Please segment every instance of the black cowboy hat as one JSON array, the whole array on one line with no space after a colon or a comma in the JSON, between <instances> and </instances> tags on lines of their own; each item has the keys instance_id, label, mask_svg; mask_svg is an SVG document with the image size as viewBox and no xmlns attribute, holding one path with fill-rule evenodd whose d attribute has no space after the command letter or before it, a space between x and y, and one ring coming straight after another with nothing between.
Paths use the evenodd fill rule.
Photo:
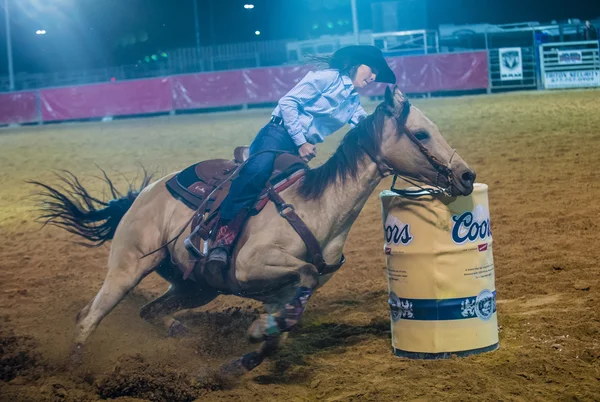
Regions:
<instances>
[{"instance_id":1,"label":"black cowboy hat","mask_svg":"<svg viewBox=\"0 0 600 402\"><path fill-rule=\"evenodd\" d=\"M396 76L387 63L380 49L374 46L368 45L353 45L341 48L334 53L329 64L331 68L342 70L358 65L364 64L376 71L376 82L380 82L392 84L396 84Z\"/></svg>"}]
</instances>

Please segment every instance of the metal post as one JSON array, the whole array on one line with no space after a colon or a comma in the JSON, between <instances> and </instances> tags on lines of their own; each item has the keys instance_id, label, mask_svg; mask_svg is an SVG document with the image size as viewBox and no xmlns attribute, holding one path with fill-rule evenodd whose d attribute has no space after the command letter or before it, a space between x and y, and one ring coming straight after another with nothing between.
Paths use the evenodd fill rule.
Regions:
<instances>
[{"instance_id":1,"label":"metal post","mask_svg":"<svg viewBox=\"0 0 600 402\"><path fill-rule=\"evenodd\" d=\"M488 65L488 87L486 91L487 94L491 94L492 92L493 83L492 78L492 64L491 53L490 49L486 49Z\"/></svg>"},{"instance_id":2,"label":"metal post","mask_svg":"<svg viewBox=\"0 0 600 402\"><path fill-rule=\"evenodd\" d=\"M542 89L540 87L541 71L539 65L539 51L536 40L536 31L533 27L532 30L532 38L533 48L532 46L533 53L534 75L534 79L537 91L538 90Z\"/></svg>"},{"instance_id":3,"label":"metal post","mask_svg":"<svg viewBox=\"0 0 600 402\"><path fill-rule=\"evenodd\" d=\"M488 83L487 94L491 94L492 92L492 63L491 54L489 46L487 27L485 33L484 31L485 46L487 55L488 69Z\"/></svg>"},{"instance_id":4,"label":"metal post","mask_svg":"<svg viewBox=\"0 0 600 402\"><path fill-rule=\"evenodd\" d=\"M9 81L9 91L15 91L14 72L13 67L12 48L11 41L10 22L8 0L5 0L5 15L6 37L6 42L8 59Z\"/></svg>"},{"instance_id":5,"label":"metal post","mask_svg":"<svg viewBox=\"0 0 600 402\"><path fill-rule=\"evenodd\" d=\"M355 38L356 45L360 44L359 32L357 15L356 0L351 0L352 15L353 25L353 30Z\"/></svg>"},{"instance_id":6,"label":"metal post","mask_svg":"<svg viewBox=\"0 0 600 402\"><path fill-rule=\"evenodd\" d=\"M544 48L544 44L542 43L538 46L540 57L540 67L541 85L541 89L546 89L545 76L545 65L544 61L545 57Z\"/></svg>"},{"instance_id":7,"label":"metal post","mask_svg":"<svg viewBox=\"0 0 600 402\"><path fill-rule=\"evenodd\" d=\"M212 0L208 0L209 8L209 27L210 31L211 45L215 47L216 41L215 37L214 24L214 8L213 10L214 5Z\"/></svg>"},{"instance_id":8,"label":"metal post","mask_svg":"<svg viewBox=\"0 0 600 402\"><path fill-rule=\"evenodd\" d=\"M196 52L196 59L197 63L201 58L201 56L200 31L199 18L198 11L197 0L193 0L194 19L195 21L195 30Z\"/></svg>"}]
</instances>

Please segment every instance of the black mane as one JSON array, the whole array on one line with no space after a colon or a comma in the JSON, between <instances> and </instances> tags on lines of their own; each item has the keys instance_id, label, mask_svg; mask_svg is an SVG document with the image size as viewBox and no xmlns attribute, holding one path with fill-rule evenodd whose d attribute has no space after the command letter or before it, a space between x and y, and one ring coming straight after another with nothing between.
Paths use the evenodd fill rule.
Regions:
<instances>
[{"instance_id":1,"label":"black mane","mask_svg":"<svg viewBox=\"0 0 600 402\"><path fill-rule=\"evenodd\" d=\"M367 149L371 155L378 155L381 141L381 135L385 114L380 105L375 112L364 119L354 128L345 135L335 153L322 165L314 169L308 170L299 188L299 193L305 200L315 200L322 196L327 186L333 183L339 178L343 181L348 177L356 178L358 174L358 163L366 153Z\"/></svg>"}]
</instances>

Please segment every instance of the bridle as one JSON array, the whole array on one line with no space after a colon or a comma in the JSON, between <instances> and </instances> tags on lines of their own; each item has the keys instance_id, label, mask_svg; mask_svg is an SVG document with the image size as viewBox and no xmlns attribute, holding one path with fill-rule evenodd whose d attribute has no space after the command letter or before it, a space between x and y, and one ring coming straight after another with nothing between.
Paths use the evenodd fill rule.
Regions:
<instances>
[{"instance_id":1,"label":"bridle","mask_svg":"<svg viewBox=\"0 0 600 402\"><path fill-rule=\"evenodd\" d=\"M403 132L414 143L436 171L436 179L434 184L434 188L424 187L415 183L407 177L398 173L379 155L373 155L372 152L365 147L360 145L363 149L376 165L379 172L382 177L386 177L393 174L394 178L392 183L391 190L401 195L408 196L414 196L440 194L450 195L451 188L454 184L456 177L450 166L453 158L457 151L454 150L447 164L442 162L427 149L416 137L413 132L409 130L406 124L410 110L411 104L407 99L403 99L403 105L402 112L399 116L395 116L398 126L402 127ZM420 189L418 190L408 190L395 188L396 181L399 177ZM440 177L444 177L448 184L446 188L442 187L438 184Z\"/></svg>"}]
</instances>

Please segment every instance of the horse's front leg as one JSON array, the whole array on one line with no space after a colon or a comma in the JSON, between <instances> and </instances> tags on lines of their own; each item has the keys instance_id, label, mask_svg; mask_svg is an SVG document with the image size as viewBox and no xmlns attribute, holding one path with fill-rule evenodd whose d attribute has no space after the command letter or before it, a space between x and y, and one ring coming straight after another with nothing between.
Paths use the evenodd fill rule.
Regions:
<instances>
[{"instance_id":1,"label":"horse's front leg","mask_svg":"<svg viewBox=\"0 0 600 402\"><path fill-rule=\"evenodd\" d=\"M295 294L283 307L280 311L274 314L263 314L258 319L253 322L248 331L248 337L251 342L255 343L265 341L269 338L278 335L282 333L291 331L298 322L305 309L308 302L318 284L318 274L316 268L312 265L307 264L299 268L298 272L301 279L298 283Z\"/></svg>"},{"instance_id":2,"label":"horse's front leg","mask_svg":"<svg viewBox=\"0 0 600 402\"><path fill-rule=\"evenodd\" d=\"M286 278L295 277L297 280L296 291L294 295L283 307L280 311L274 314L263 314L253 322L248 331L248 336L251 342L255 343L263 342L260 348L256 351L251 352L224 367L225 370L231 369L249 371L257 367L265 358L273 355L277 352L281 339L282 334L291 331L299 320L305 310L309 300L318 285L318 272L314 265L304 263L294 269L286 268L283 277Z\"/></svg>"}]
</instances>

